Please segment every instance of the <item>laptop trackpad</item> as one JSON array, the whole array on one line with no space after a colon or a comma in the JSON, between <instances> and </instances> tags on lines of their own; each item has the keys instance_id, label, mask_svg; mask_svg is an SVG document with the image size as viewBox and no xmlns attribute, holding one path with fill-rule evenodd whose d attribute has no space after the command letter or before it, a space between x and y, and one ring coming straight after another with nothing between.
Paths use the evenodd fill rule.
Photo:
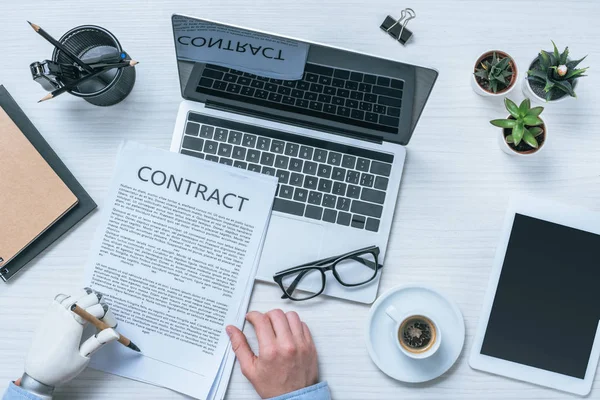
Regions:
<instances>
[{"instance_id":1,"label":"laptop trackpad","mask_svg":"<svg viewBox=\"0 0 600 400\"><path fill-rule=\"evenodd\" d=\"M305 263L318 260L325 230L322 225L284 216L276 215L272 215L267 234L256 279L273 282L273 276L276 272Z\"/></svg>"}]
</instances>

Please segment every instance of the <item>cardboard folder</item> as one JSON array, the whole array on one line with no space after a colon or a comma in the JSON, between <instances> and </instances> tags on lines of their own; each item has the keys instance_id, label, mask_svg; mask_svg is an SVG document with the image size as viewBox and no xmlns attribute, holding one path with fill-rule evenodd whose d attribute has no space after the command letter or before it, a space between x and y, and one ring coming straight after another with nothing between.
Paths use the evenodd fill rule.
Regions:
<instances>
[{"instance_id":1,"label":"cardboard folder","mask_svg":"<svg viewBox=\"0 0 600 400\"><path fill-rule=\"evenodd\" d=\"M16 256L78 203L78 199L54 171L24 135L4 110L0 107L0 267L6 265Z\"/></svg>"}]
</instances>

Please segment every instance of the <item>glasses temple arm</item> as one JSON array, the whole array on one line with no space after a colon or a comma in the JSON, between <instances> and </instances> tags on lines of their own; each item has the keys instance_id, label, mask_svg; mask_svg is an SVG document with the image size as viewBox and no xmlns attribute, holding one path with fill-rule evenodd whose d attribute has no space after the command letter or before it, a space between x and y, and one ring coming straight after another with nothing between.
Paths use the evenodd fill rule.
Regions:
<instances>
[{"instance_id":1,"label":"glasses temple arm","mask_svg":"<svg viewBox=\"0 0 600 400\"><path fill-rule=\"evenodd\" d=\"M286 291L288 294L288 296L291 296L294 292L297 286L303 278L309 271L310 270L303 270L305 271L301 271L291 284Z\"/></svg>"},{"instance_id":2,"label":"glasses temple arm","mask_svg":"<svg viewBox=\"0 0 600 400\"><path fill-rule=\"evenodd\" d=\"M369 260L364 259L359 256L351 256L350 258L364 265L373 270L377 270L377 269L381 268L381 265L375 263Z\"/></svg>"}]
</instances>

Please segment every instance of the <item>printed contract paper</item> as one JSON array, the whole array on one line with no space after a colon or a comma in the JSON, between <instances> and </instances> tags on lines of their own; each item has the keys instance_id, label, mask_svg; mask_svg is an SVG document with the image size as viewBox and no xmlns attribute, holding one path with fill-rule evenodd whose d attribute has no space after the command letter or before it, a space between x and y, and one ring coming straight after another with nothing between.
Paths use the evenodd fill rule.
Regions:
<instances>
[{"instance_id":1,"label":"printed contract paper","mask_svg":"<svg viewBox=\"0 0 600 400\"><path fill-rule=\"evenodd\" d=\"M287 80L296 80L302 78L309 49L309 45L299 41L214 23L176 15L173 19L173 25L177 58L186 61L217 64L223 66L266 77Z\"/></svg>"},{"instance_id":2,"label":"printed contract paper","mask_svg":"<svg viewBox=\"0 0 600 400\"><path fill-rule=\"evenodd\" d=\"M223 398L234 360L225 328L229 323L241 327L248 304L277 185L276 178L127 142L120 151L115 174L104 207L100 223L86 270L85 284L104 294L119 323L118 331L130 338L143 350L138 355L115 342L95 355L92 366L97 369L172 389L199 399Z\"/></svg>"}]
</instances>

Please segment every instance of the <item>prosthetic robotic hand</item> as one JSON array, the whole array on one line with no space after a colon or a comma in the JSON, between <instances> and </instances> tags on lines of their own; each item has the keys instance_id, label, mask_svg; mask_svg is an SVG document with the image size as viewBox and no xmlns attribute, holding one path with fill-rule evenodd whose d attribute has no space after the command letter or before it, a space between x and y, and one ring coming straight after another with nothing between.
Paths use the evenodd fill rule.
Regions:
<instances>
[{"instance_id":1,"label":"prosthetic robotic hand","mask_svg":"<svg viewBox=\"0 0 600 400\"><path fill-rule=\"evenodd\" d=\"M55 387L63 384L73 379L85 369L89 363L91 355L107 343L119 339L118 333L112 328L103 330L99 332L82 342L82 335L87 322L69 310L74 303L114 328L117 323L107 305L102 302L102 295L87 288L75 296L69 296L62 294L57 295L42 321L35 335L25 366L25 372L21 380L21 388L45 400L51 399Z\"/></svg>"}]
</instances>

